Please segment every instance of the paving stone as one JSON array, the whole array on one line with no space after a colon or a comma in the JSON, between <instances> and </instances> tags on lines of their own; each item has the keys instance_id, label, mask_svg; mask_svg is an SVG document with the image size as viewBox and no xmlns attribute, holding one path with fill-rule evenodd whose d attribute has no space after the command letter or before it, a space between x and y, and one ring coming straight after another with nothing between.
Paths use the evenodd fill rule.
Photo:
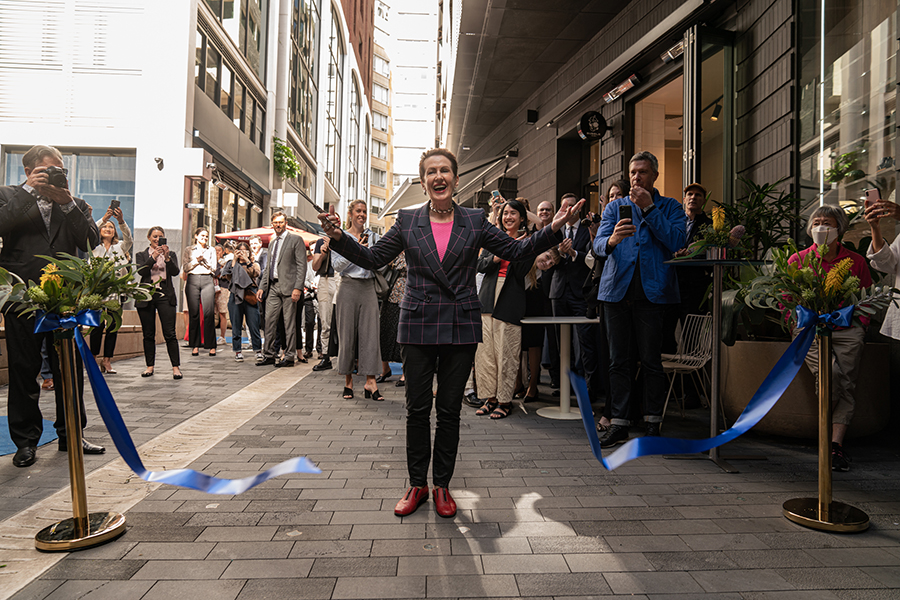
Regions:
<instances>
[{"instance_id":1,"label":"paving stone","mask_svg":"<svg viewBox=\"0 0 900 600\"><path fill-rule=\"evenodd\" d=\"M749 534L710 534L708 535L681 535L680 538L693 550L749 550L764 549L768 547L758 536Z\"/></svg>"},{"instance_id":2,"label":"paving stone","mask_svg":"<svg viewBox=\"0 0 900 600\"><path fill-rule=\"evenodd\" d=\"M611 589L603 575L596 573L552 573L548 574L523 574L515 575L515 579L519 592L523 597L536 596L599 596L612 593Z\"/></svg>"},{"instance_id":3,"label":"paving stone","mask_svg":"<svg viewBox=\"0 0 900 600\"><path fill-rule=\"evenodd\" d=\"M68 580L47 596L45 600L70 600L74 599L99 600L121 600L135 598L141 598L155 583L151 581L124 581Z\"/></svg>"},{"instance_id":4,"label":"paving stone","mask_svg":"<svg viewBox=\"0 0 900 600\"><path fill-rule=\"evenodd\" d=\"M746 600L837 600L841 597L830 591L821 590L811 591L792 590L788 591L752 591L744 592L740 595Z\"/></svg>"},{"instance_id":5,"label":"paving stone","mask_svg":"<svg viewBox=\"0 0 900 600\"><path fill-rule=\"evenodd\" d=\"M689 594L695 595L703 592L703 588L687 573L667 572L665 573L609 573L605 575L608 584L613 593L622 594L644 594L666 593Z\"/></svg>"},{"instance_id":6,"label":"paving stone","mask_svg":"<svg viewBox=\"0 0 900 600\"><path fill-rule=\"evenodd\" d=\"M515 579L512 575L440 575L440 576L427 576L427 598L486 598L509 597L514 598L518 590Z\"/></svg>"},{"instance_id":7,"label":"paving stone","mask_svg":"<svg viewBox=\"0 0 900 600\"><path fill-rule=\"evenodd\" d=\"M419 555L415 556L400 556L397 565L397 576L417 576L421 575L430 576L480 575L485 573L482 567L482 559L478 556Z\"/></svg>"},{"instance_id":8,"label":"paving stone","mask_svg":"<svg viewBox=\"0 0 900 600\"><path fill-rule=\"evenodd\" d=\"M797 567L795 568L808 567L812 568L820 567L824 564L805 551L772 549L767 550L744 550L740 551L726 550L725 554L739 567L747 569L767 569Z\"/></svg>"},{"instance_id":9,"label":"paving stone","mask_svg":"<svg viewBox=\"0 0 900 600\"><path fill-rule=\"evenodd\" d=\"M688 552L647 552L643 554L653 566L655 571L702 571L716 569L735 569L738 565L722 551L690 551Z\"/></svg>"},{"instance_id":10,"label":"paving stone","mask_svg":"<svg viewBox=\"0 0 900 600\"><path fill-rule=\"evenodd\" d=\"M316 558L310 574L311 577L341 577L354 576L377 577L388 577L397 575L397 569L398 559L394 557L367 557L363 558L349 557L339 558Z\"/></svg>"},{"instance_id":11,"label":"paving stone","mask_svg":"<svg viewBox=\"0 0 900 600\"><path fill-rule=\"evenodd\" d=\"M206 558L216 544L210 542L206 543L195 542L191 543L177 542L139 542L128 553L124 558L142 560L167 560L190 559L202 560Z\"/></svg>"},{"instance_id":12,"label":"paving stone","mask_svg":"<svg viewBox=\"0 0 900 600\"><path fill-rule=\"evenodd\" d=\"M591 536L622 535L650 535L650 530L640 521L604 521L600 522L572 522L572 528L578 536Z\"/></svg>"},{"instance_id":13,"label":"paving stone","mask_svg":"<svg viewBox=\"0 0 900 600\"><path fill-rule=\"evenodd\" d=\"M426 579L423 575L414 577L341 577L337 579L331 598L335 600L357 600L391 598L426 598Z\"/></svg>"},{"instance_id":14,"label":"paving stone","mask_svg":"<svg viewBox=\"0 0 900 600\"><path fill-rule=\"evenodd\" d=\"M152 560L146 562L142 568L134 574L133 579L138 580L207 580L219 578L229 564L228 560Z\"/></svg>"},{"instance_id":15,"label":"paving stone","mask_svg":"<svg viewBox=\"0 0 900 600\"><path fill-rule=\"evenodd\" d=\"M278 528L274 526L259 526L255 527L241 526L212 526L205 528L198 538L198 541L211 541L215 542L228 541L269 541L273 538Z\"/></svg>"},{"instance_id":16,"label":"paving stone","mask_svg":"<svg viewBox=\"0 0 900 600\"><path fill-rule=\"evenodd\" d=\"M564 557L571 572L596 572L600 573L613 572L651 571L655 568L642 553L594 553L590 554L565 554Z\"/></svg>"},{"instance_id":17,"label":"paving stone","mask_svg":"<svg viewBox=\"0 0 900 600\"><path fill-rule=\"evenodd\" d=\"M586 536L570 537L537 536L533 537L529 537L528 541L532 550L536 554L560 554L568 552L575 553L587 553L612 552L609 544L601 537Z\"/></svg>"},{"instance_id":18,"label":"paving stone","mask_svg":"<svg viewBox=\"0 0 900 600\"><path fill-rule=\"evenodd\" d=\"M202 513L196 513L188 520L187 525L200 527L219 526L253 526L258 524L264 513L225 512L221 513L217 512L206 512Z\"/></svg>"},{"instance_id":19,"label":"paving stone","mask_svg":"<svg viewBox=\"0 0 900 600\"><path fill-rule=\"evenodd\" d=\"M809 549L804 552L825 566L846 567L891 566L900 567L900 557L884 549L874 548L854 548L850 549ZM792 566L803 566L801 565L788 565Z\"/></svg>"},{"instance_id":20,"label":"paving stone","mask_svg":"<svg viewBox=\"0 0 900 600\"><path fill-rule=\"evenodd\" d=\"M690 520L683 519L679 520L648 520L643 523L651 533L655 535L705 534L715 534L726 533L714 521L693 519Z\"/></svg>"},{"instance_id":21,"label":"paving stone","mask_svg":"<svg viewBox=\"0 0 900 600\"><path fill-rule=\"evenodd\" d=\"M146 561L140 560L115 560L94 559L90 560L68 561L61 561L41 576L45 579L80 580L125 580L129 579L144 566Z\"/></svg>"},{"instance_id":22,"label":"paving stone","mask_svg":"<svg viewBox=\"0 0 900 600\"><path fill-rule=\"evenodd\" d=\"M425 525L425 533L427 538L456 538L460 537L471 538L494 538L501 537L500 525L493 523L479 523L461 522L457 523L446 519L442 519L438 523L429 523Z\"/></svg>"},{"instance_id":23,"label":"paving stone","mask_svg":"<svg viewBox=\"0 0 900 600\"><path fill-rule=\"evenodd\" d=\"M20 590L15 594L11 596L11 600L43 600L56 589L62 586L66 582L59 580L54 580L38 579L31 582ZM72 597L67 595L68 599Z\"/></svg>"},{"instance_id":24,"label":"paving stone","mask_svg":"<svg viewBox=\"0 0 900 600\"><path fill-rule=\"evenodd\" d=\"M532 552L527 538L519 538L480 537L476 538L429 539L442 547L449 541L453 555L518 554L531 554Z\"/></svg>"},{"instance_id":25,"label":"paving stone","mask_svg":"<svg viewBox=\"0 0 900 600\"><path fill-rule=\"evenodd\" d=\"M889 587L900 587L900 578L896 573L896 569L877 567L869 567L864 570L855 568L841 567L830 567L826 568L804 569L779 569L775 572L797 589L823 589L880 588L887 585L874 576L878 574L883 576L885 572L894 574L892 578L896 583ZM874 569L875 573L871 573Z\"/></svg>"},{"instance_id":26,"label":"paving stone","mask_svg":"<svg viewBox=\"0 0 900 600\"><path fill-rule=\"evenodd\" d=\"M779 575L777 571L769 569L760 569L758 570L725 570L707 571L695 570L690 573L698 583L706 590L712 592L732 592L778 590L791 590L795 587Z\"/></svg>"},{"instance_id":27,"label":"paving stone","mask_svg":"<svg viewBox=\"0 0 900 600\"><path fill-rule=\"evenodd\" d=\"M268 541L262 542L244 541L242 542L218 542L206 558L210 560L219 559L237 560L244 559L286 559L293 548L293 542Z\"/></svg>"},{"instance_id":28,"label":"paving stone","mask_svg":"<svg viewBox=\"0 0 900 600\"><path fill-rule=\"evenodd\" d=\"M204 581L202 585L189 581L157 581L147 594L143 596L140 600L171 600L175 598L190 598L190 600L234 600L244 587L244 581Z\"/></svg>"},{"instance_id":29,"label":"paving stone","mask_svg":"<svg viewBox=\"0 0 900 600\"><path fill-rule=\"evenodd\" d=\"M508 555L489 554L481 556L485 574L512 574L535 573L568 573L570 570L563 556L552 554L530 555Z\"/></svg>"},{"instance_id":30,"label":"paving stone","mask_svg":"<svg viewBox=\"0 0 900 600\"><path fill-rule=\"evenodd\" d=\"M296 525L291 525L279 526L273 539L278 540L302 541L307 540L346 540L350 538L351 526L347 525L315 525L300 524Z\"/></svg>"},{"instance_id":31,"label":"paving stone","mask_svg":"<svg viewBox=\"0 0 900 600\"><path fill-rule=\"evenodd\" d=\"M233 560L222 575L220 579L267 579L308 577L313 563L312 559L252 559L248 560Z\"/></svg>"},{"instance_id":32,"label":"paving stone","mask_svg":"<svg viewBox=\"0 0 900 600\"><path fill-rule=\"evenodd\" d=\"M900 589L900 570L896 567L862 567L860 570L865 574L873 578L882 584L895 589ZM866 587L861 585L851 587Z\"/></svg>"},{"instance_id":33,"label":"paving stone","mask_svg":"<svg viewBox=\"0 0 900 600\"><path fill-rule=\"evenodd\" d=\"M294 543L289 558L347 557L356 557L375 556L372 546L372 542L363 540L356 541L342 540L324 540L320 541L298 541Z\"/></svg>"}]
</instances>

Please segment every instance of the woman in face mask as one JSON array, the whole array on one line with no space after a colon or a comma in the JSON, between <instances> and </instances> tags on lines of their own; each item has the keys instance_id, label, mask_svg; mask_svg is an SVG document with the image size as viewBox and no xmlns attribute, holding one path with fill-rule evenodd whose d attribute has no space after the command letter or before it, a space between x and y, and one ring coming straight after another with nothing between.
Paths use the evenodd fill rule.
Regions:
<instances>
[{"instance_id":1,"label":"woman in face mask","mask_svg":"<svg viewBox=\"0 0 900 600\"><path fill-rule=\"evenodd\" d=\"M868 318L863 316L850 327L835 329L832 334L833 367L832 372L832 469L838 471L849 471L850 458L842 447L844 437L853 415L855 402L854 395ZM853 260L849 275L858 277L860 287L868 288L873 284L867 263L862 256L843 247L839 240L849 226L849 219L841 208L833 206L820 206L810 216L806 230L815 243L789 258L789 263L799 263L809 252L819 252L819 246L827 246L827 251L822 259L822 269L826 272L848 257ZM818 345L814 341L805 361L813 375L817 377L818 361Z\"/></svg>"}]
</instances>

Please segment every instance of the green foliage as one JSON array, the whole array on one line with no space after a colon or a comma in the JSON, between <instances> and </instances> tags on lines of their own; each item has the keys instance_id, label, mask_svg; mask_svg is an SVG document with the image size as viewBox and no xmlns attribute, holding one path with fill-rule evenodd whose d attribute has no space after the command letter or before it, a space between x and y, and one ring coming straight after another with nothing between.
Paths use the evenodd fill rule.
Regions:
<instances>
[{"instance_id":1,"label":"green foliage","mask_svg":"<svg viewBox=\"0 0 900 600\"><path fill-rule=\"evenodd\" d=\"M853 179L857 179L866 175L860 170L855 168L861 151L864 147L860 147L852 151L839 155L834 161L831 168L826 170L824 175L826 183L839 183L849 176Z\"/></svg>"},{"instance_id":2,"label":"green foliage","mask_svg":"<svg viewBox=\"0 0 900 600\"><path fill-rule=\"evenodd\" d=\"M69 316L86 309L101 311L102 321L114 331L120 327L122 319L120 297L131 298L139 301L151 299L155 289L155 285L139 283L131 269L123 268L108 258L91 256L85 259L63 253L61 258L39 256L49 261L37 283L29 281L27 285L13 273L0 268L0 309L8 302L20 304L20 314L26 314L39 310L62 316Z\"/></svg>"},{"instance_id":3,"label":"green foliage","mask_svg":"<svg viewBox=\"0 0 900 600\"><path fill-rule=\"evenodd\" d=\"M782 315L782 325L793 324L796 317L795 308L802 306L818 314L826 314L851 305L855 305L854 318L873 315L893 301L893 293L898 290L872 286L868 289L859 287L859 278L850 275L851 258L844 259L826 273L822 264L822 257L829 251L826 245L819 246L816 251L809 252L800 260L790 264L789 259L799 251L791 239L786 246L773 250L774 270L771 275L761 275L755 278L744 287L744 302L749 307L774 310Z\"/></svg>"},{"instance_id":4,"label":"green foliage","mask_svg":"<svg viewBox=\"0 0 900 600\"><path fill-rule=\"evenodd\" d=\"M274 167L281 177L285 179L296 179L299 175L301 166L292 148L282 138L274 137Z\"/></svg>"},{"instance_id":5,"label":"green foliage","mask_svg":"<svg viewBox=\"0 0 900 600\"><path fill-rule=\"evenodd\" d=\"M799 220L798 213L801 200L777 188L784 182L784 179L771 184L758 184L741 177L745 190L745 197L735 200L733 204L722 204L727 228L742 224L747 230L741 241L740 247L745 248L751 259L762 259L768 251L791 236L793 225Z\"/></svg>"}]
</instances>

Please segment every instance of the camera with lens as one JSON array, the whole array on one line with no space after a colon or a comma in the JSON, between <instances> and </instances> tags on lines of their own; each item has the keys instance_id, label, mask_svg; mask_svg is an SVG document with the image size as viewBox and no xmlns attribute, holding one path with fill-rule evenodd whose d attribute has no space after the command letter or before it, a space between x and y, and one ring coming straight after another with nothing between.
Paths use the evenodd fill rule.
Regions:
<instances>
[{"instance_id":1,"label":"camera with lens","mask_svg":"<svg viewBox=\"0 0 900 600\"><path fill-rule=\"evenodd\" d=\"M68 183L66 175L67 171L62 168L54 166L47 166L44 172L48 175L48 184L59 188L68 189Z\"/></svg>"},{"instance_id":2,"label":"camera with lens","mask_svg":"<svg viewBox=\"0 0 900 600\"><path fill-rule=\"evenodd\" d=\"M587 218L582 219L581 224L583 226L589 226L593 223L597 223L601 222L602 218L602 214L598 213L597 214L593 214L591 219Z\"/></svg>"}]
</instances>

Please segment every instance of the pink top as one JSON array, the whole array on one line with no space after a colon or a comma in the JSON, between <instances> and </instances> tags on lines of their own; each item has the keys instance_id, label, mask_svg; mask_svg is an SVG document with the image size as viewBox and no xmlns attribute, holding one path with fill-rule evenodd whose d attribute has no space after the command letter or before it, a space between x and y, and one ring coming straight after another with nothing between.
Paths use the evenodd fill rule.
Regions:
<instances>
[{"instance_id":1,"label":"pink top","mask_svg":"<svg viewBox=\"0 0 900 600\"><path fill-rule=\"evenodd\" d=\"M434 238L439 258L442 261L448 247L453 224L451 220L450 222L442 223L431 222L432 233Z\"/></svg>"}]
</instances>

